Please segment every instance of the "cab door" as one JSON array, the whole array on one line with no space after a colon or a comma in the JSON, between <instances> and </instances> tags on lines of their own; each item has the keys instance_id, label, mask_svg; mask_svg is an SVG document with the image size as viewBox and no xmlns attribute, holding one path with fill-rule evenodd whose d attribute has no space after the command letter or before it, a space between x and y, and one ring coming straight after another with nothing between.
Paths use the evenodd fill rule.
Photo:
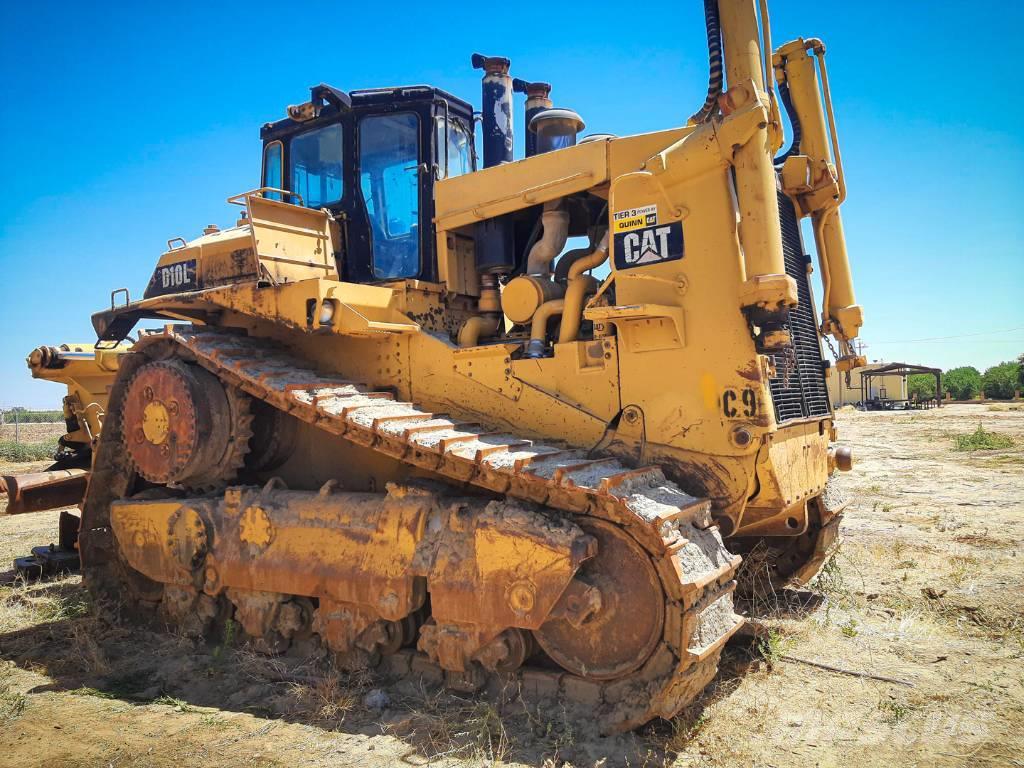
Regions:
<instances>
[{"instance_id":1,"label":"cab door","mask_svg":"<svg viewBox=\"0 0 1024 768\"><path fill-rule=\"evenodd\" d=\"M412 110L362 115L356 126L355 196L356 210L352 228L361 245L365 244L369 262L360 266L365 273L359 282L374 282L427 276L431 271L427 262L426 239L430 233L422 231L421 220L430 230L430 186L423 155L423 127L420 115Z\"/></svg>"}]
</instances>

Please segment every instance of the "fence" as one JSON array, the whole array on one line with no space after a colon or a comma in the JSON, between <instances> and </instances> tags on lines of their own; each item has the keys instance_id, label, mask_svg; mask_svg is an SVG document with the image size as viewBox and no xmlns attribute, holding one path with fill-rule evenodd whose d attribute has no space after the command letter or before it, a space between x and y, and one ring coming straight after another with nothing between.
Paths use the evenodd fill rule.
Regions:
<instances>
[{"instance_id":1,"label":"fence","mask_svg":"<svg viewBox=\"0 0 1024 768\"><path fill-rule=\"evenodd\" d=\"M8 410L0 409L0 427L7 426L14 426L15 442L20 442L20 425L25 424L56 423L64 421L63 411L57 410L30 410L19 408L13 408Z\"/></svg>"}]
</instances>

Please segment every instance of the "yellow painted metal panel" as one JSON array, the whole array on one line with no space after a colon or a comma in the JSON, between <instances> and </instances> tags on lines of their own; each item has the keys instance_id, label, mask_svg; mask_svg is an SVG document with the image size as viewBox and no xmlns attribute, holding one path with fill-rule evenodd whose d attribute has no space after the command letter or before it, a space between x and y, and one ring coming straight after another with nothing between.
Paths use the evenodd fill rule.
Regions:
<instances>
[{"instance_id":1,"label":"yellow painted metal panel","mask_svg":"<svg viewBox=\"0 0 1024 768\"><path fill-rule=\"evenodd\" d=\"M435 220L438 230L451 230L597 186L607 180L607 142L591 142L437 182L435 186Z\"/></svg>"}]
</instances>

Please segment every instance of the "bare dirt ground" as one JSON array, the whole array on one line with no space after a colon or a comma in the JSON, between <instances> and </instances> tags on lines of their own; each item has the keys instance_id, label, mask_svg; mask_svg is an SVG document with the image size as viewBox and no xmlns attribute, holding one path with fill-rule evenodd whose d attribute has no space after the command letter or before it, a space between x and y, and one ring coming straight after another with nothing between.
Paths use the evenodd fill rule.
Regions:
<instances>
[{"instance_id":1,"label":"bare dirt ground","mask_svg":"<svg viewBox=\"0 0 1024 768\"><path fill-rule=\"evenodd\" d=\"M381 692L373 676L334 675L318 680L304 676L300 658L266 659L228 635L208 645L153 632L107 627L95 619L78 577L0 587L0 764L24 766L280 766L504 765L557 766L1024 765L1024 429L1024 407L977 405L907 413L839 413L841 441L853 447L859 464L840 481L856 497L844 520L844 542L811 589L754 606L765 628L759 640L730 647L716 682L691 709L672 723L657 723L636 734L612 738L587 737L588 724L514 703L502 706L438 692L429 686L392 686ZM0 519L0 565L55 536L57 513ZM1010 450L954 452L954 438L979 425L1017 440Z\"/></svg>"}]
</instances>

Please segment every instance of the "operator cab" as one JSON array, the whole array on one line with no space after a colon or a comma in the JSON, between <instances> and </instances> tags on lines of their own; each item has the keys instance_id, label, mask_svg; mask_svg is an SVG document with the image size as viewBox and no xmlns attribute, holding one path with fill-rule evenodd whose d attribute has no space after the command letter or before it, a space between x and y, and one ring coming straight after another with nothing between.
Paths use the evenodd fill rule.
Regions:
<instances>
[{"instance_id":1,"label":"operator cab","mask_svg":"<svg viewBox=\"0 0 1024 768\"><path fill-rule=\"evenodd\" d=\"M432 226L434 211L433 182L455 176L475 170L472 106L455 96L426 85L343 92L322 84L311 89L311 102L288 108L289 118L264 125L260 132L263 143L262 186L288 192L288 202L330 211L341 227L339 270L343 281L362 283L407 279L437 280L437 264ZM265 197L282 200L284 193L267 191Z\"/></svg>"}]
</instances>

